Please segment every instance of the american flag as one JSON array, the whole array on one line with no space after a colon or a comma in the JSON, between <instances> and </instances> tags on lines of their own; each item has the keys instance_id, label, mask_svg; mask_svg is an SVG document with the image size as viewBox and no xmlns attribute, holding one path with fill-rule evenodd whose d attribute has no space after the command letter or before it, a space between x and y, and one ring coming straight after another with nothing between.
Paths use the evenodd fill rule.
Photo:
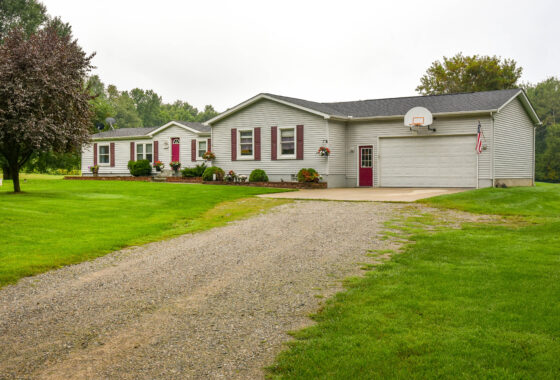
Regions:
<instances>
[{"instance_id":1,"label":"american flag","mask_svg":"<svg viewBox=\"0 0 560 380\"><path fill-rule=\"evenodd\" d=\"M482 150L482 131L480 121L478 123L477 136L477 140L475 149L478 155L479 154L480 154Z\"/></svg>"}]
</instances>

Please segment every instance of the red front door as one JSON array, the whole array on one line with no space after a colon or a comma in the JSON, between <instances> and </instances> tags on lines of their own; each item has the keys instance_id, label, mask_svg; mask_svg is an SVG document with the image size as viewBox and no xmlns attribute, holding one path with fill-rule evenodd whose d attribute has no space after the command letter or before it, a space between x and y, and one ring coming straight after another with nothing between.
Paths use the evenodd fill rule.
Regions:
<instances>
[{"instance_id":1,"label":"red front door","mask_svg":"<svg viewBox=\"0 0 560 380\"><path fill-rule=\"evenodd\" d=\"M178 138L173 138L171 139L172 143L172 161L180 161L180 139Z\"/></svg>"},{"instance_id":2,"label":"red front door","mask_svg":"<svg viewBox=\"0 0 560 380\"><path fill-rule=\"evenodd\" d=\"M359 158L359 187L373 187L373 146L360 146L358 150Z\"/></svg>"}]
</instances>

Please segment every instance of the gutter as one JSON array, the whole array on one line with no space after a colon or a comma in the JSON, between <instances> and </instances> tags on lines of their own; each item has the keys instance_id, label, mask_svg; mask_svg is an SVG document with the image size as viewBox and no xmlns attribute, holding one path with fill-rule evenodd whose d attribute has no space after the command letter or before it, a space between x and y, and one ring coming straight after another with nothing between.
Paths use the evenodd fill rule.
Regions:
<instances>
[{"instance_id":1,"label":"gutter","mask_svg":"<svg viewBox=\"0 0 560 380\"><path fill-rule=\"evenodd\" d=\"M379 120L385 120L402 119L406 115L388 115L386 116L358 117L346 116L348 117L332 116L331 115L331 119L334 120L354 122L364 121ZM451 116L474 115L478 115L490 113L499 111L496 108L491 110L484 110L466 111L450 112L434 113L431 115L442 117Z\"/></svg>"}]
</instances>

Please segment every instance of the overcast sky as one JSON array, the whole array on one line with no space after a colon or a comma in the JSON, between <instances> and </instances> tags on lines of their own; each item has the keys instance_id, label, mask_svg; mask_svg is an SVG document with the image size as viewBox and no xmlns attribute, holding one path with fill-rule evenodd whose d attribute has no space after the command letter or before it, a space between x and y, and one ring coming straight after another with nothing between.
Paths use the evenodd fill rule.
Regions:
<instances>
[{"instance_id":1,"label":"overcast sky","mask_svg":"<svg viewBox=\"0 0 560 380\"><path fill-rule=\"evenodd\" d=\"M106 84L114 84L123 91L136 87L155 90L167 103L180 98L200 108L211 103L220 112L262 91L318 101L339 101L415 95L419 79L434 60L457 53L495 55L514 59L524 68L522 81L537 82L549 76L560 76L560 51L558 21L560 2L551 0L517 1L397 1L305 0L255 1L103 0L87 1L65 0L43 0L50 14L61 18L72 25L74 35L86 52L96 52L95 71Z\"/></svg>"}]
</instances>

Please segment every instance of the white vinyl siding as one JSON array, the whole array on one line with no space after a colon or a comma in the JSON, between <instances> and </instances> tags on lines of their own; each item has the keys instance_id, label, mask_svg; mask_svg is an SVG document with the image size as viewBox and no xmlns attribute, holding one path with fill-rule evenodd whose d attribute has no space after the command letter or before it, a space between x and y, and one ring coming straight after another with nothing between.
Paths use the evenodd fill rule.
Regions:
<instances>
[{"instance_id":1,"label":"white vinyl siding","mask_svg":"<svg viewBox=\"0 0 560 380\"><path fill-rule=\"evenodd\" d=\"M476 141L476 136L419 136L417 137L382 138L379 141L379 153L378 170L380 187L477 187L477 181L477 155L474 148Z\"/></svg>"},{"instance_id":2,"label":"white vinyl siding","mask_svg":"<svg viewBox=\"0 0 560 380\"><path fill-rule=\"evenodd\" d=\"M384 158L379 156L378 139L385 137L411 137L416 136L415 132L410 131L409 127L404 126L403 118L386 121L348 123L347 128L346 164L347 186L357 186L357 147L361 145L374 145L374 186L379 187L379 160ZM435 118L432 126L437 132L431 132L425 136L466 135L476 136L478 121L480 120L485 139L482 145L487 147L478 157L478 175L480 184L488 184L491 178L491 163L492 121L489 114L467 117L439 117ZM475 152L475 142L471 150Z\"/></svg>"},{"instance_id":3,"label":"white vinyl siding","mask_svg":"<svg viewBox=\"0 0 560 380\"><path fill-rule=\"evenodd\" d=\"M198 135L179 126L172 126L156 134L153 138L126 140L102 141L94 141L88 145L84 145L82 152L82 174L91 174L87 167L93 165L93 144L98 143L98 150L101 145L110 146L111 141L115 143L115 166L110 168L110 162L104 166L100 166L99 175L130 175L127 165L130 159L130 143L134 141L135 145L134 157L137 158L137 152L136 147L140 144L152 144L152 161L154 152L153 142L158 140L158 160L165 164L164 169L170 169L169 164L171 160L171 138L176 137L180 138L180 161L182 164L182 168L189 167L194 167L196 163L191 161L191 139L205 139L209 138L210 133Z\"/></svg>"},{"instance_id":4,"label":"white vinyl siding","mask_svg":"<svg viewBox=\"0 0 560 380\"><path fill-rule=\"evenodd\" d=\"M494 158L495 162L494 175L495 179L533 178L534 167L533 163L534 155L534 129L533 124L527 113L518 98L514 100L504 107L495 117L495 154Z\"/></svg>"},{"instance_id":5,"label":"white vinyl siding","mask_svg":"<svg viewBox=\"0 0 560 380\"><path fill-rule=\"evenodd\" d=\"M252 170L258 168L265 170L271 181L291 181L291 174L295 174L302 168L314 168L322 175L326 175L327 159L319 157L316 152L326 138L326 122L322 117L268 100L261 100L217 122L212 127L213 131L212 150L217 155L213 165L220 167L226 172L233 170L239 174L249 175ZM288 128L296 128L297 125L304 125L304 160L282 159L278 153L277 160L271 160L271 127L275 126L279 129ZM231 129L236 128L238 132L238 143L239 147L239 130L246 130L248 126L261 128L261 161L240 159L240 151L238 146L236 161L231 161ZM277 138L277 150L281 140Z\"/></svg>"}]
</instances>

